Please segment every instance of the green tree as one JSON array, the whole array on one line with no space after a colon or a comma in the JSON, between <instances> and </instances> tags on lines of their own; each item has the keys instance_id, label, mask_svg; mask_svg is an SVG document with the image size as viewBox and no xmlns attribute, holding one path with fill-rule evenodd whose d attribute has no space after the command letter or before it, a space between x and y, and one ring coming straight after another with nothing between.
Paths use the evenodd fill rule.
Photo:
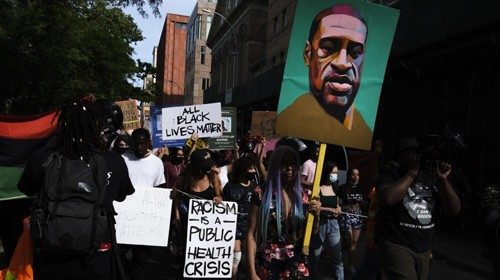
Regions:
<instances>
[{"instance_id":1,"label":"green tree","mask_svg":"<svg viewBox=\"0 0 500 280\"><path fill-rule=\"evenodd\" d=\"M145 16L144 5L145 1L149 4L154 14L158 15L158 6L162 0L68 0L0 0L0 93L2 97L0 113L7 114L34 114L53 109L81 95L91 93L100 98L115 99L144 96L143 91L127 82L137 77L142 71L132 58L133 44L143 39L141 32L131 17L122 13L121 6L134 5Z\"/></svg>"}]
</instances>

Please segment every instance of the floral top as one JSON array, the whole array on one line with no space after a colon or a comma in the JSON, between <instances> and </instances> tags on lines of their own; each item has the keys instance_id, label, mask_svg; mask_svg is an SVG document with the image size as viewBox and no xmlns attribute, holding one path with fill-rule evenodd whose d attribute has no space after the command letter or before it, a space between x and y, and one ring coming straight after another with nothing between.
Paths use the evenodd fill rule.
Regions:
<instances>
[{"instance_id":1,"label":"floral top","mask_svg":"<svg viewBox=\"0 0 500 280\"><path fill-rule=\"evenodd\" d=\"M309 268L301 251L301 245L303 233L302 229L294 235L291 221L282 217L282 239L278 235L276 217L276 209L272 200L270 214L267 236L267 240L265 246L258 246L257 253L257 273L261 279L279 280L290 279L310 279L310 275ZM262 196L262 190L257 186L252 197L252 203L260 208ZM304 205L308 204L308 197L307 192L303 191L303 201Z\"/></svg>"}]
</instances>

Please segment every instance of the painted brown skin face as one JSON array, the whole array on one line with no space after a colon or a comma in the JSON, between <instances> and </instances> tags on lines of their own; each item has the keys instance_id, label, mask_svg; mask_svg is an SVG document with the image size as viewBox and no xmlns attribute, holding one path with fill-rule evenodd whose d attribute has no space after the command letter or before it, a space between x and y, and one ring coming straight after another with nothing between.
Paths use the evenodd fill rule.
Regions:
<instances>
[{"instance_id":1,"label":"painted brown skin face","mask_svg":"<svg viewBox=\"0 0 500 280\"><path fill-rule=\"evenodd\" d=\"M311 42L307 41L304 53L304 59L306 64L309 68L309 77L310 89L326 112L335 117L340 121L345 120L345 115L353 103L360 85L361 71L364 53L364 46L367 34L367 28L363 21L354 16L343 14L330 14L322 18Z\"/></svg>"}]
</instances>

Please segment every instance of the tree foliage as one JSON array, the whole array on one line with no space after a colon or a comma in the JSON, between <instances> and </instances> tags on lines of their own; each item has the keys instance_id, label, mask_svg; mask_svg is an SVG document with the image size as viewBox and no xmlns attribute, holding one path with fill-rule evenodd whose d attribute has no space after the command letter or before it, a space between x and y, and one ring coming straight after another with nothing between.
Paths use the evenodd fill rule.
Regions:
<instances>
[{"instance_id":1,"label":"tree foliage","mask_svg":"<svg viewBox=\"0 0 500 280\"><path fill-rule=\"evenodd\" d=\"M131 85L128 80L133 79L136 74L143 72L131 57L134 44L143 39L141 32L131 17L122 12L121 7L127 5L136 5L139 11L145 13L143 7L147 1L156 15L161 0L50 0L0 0L0 91L2 98L0 111L4 114L35 114L55 108L77 96L90 93L98 97L113 99L142 96L142 90Z\"/></svg>"}]
</instances>

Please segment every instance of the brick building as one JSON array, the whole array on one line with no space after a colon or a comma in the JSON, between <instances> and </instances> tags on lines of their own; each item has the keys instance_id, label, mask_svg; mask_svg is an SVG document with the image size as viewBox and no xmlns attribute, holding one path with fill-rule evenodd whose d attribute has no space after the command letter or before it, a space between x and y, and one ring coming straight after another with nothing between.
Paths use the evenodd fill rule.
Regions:
<instances>
[{"instance_id":1,"label":"brick building","mask_svg":"<svg viewBox=\"0 0 500 280\"><path fill-rule=\"evenodd\" d=\"M162 90L163 95L157 99L155 103L164 105L169 104L182 104L183 100L184 92L186 41L188 16L172 14L167 14L158 46L157 63L157 82Z\"/></svg>"},{"instance_id":2,"label":"brick building","mask_svg":"<svg viewBox=\"0 0 500 280\"><path fill-rule=\"evenodd\" d=\"M216 0L198 0L187 24L187 40L186 55L185 88L184 105L199 104L203 104L203 90L207 89L210 85L211 57L211 50L207 47L206 42L214 15L207 11L214 11L216 6Z\"/></svg>"}]
</instances>

